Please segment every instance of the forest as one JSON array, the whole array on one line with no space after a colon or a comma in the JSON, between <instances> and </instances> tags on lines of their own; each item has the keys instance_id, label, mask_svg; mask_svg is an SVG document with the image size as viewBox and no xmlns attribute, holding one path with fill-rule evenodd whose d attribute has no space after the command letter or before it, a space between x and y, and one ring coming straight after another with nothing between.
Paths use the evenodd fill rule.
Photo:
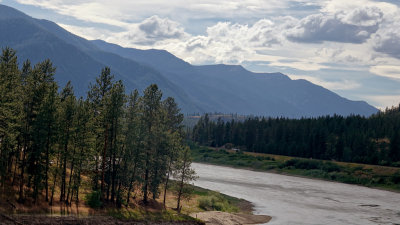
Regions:
<instances>
[{"instance_id":1,"label":"forest","mask_svg":"<svg viewBox=\"0 0 400 225\"><path fill-rule=\"evenodd\" d=\"M208 114L200 118L193 128L190 135L192 141L204 146L234 148L244 151L309 158L391 166L400 166L400 107L394 107L377 113L367 118L356 115L345 117L337 115L314 118L291 119L283 118L250 117L242 121L233 120L225 122L221 119L211 120Z\"/></svg>"},{"instance_id":2,"label":"forest","mask_svg":"<svg viewBox=\"0 0 400 225\"><path fill-rule=\"evenodd\" d=\"M187 183L196 177L191 167L190 150L185 143L183 129L181 125L183 117L177 104L172 97L162 99L162 93L154 83L145 89L142 96L136 89L126 96L123 82L114 80L109 67L102 69L101 73L89 87L86 98L77 98L70 82L60 91L54 78L55 68L49 59L32 66L29 59L19 68L16 52L9 48L4 48L0 60L0 192L3 199L14 199L21 203L31 203L46 202L50 205L57 201L68 206L83 199L80 194L82 187L91 190L87 196L94 206L98 207L106 203L117 207L131 202L133 193L139 193L142 202L146 204L153 199L164 197L164 202L170 179L174 177L176 185L177 209L180 210L180 201L187 193Z\"/></svg>"}]
</instances>

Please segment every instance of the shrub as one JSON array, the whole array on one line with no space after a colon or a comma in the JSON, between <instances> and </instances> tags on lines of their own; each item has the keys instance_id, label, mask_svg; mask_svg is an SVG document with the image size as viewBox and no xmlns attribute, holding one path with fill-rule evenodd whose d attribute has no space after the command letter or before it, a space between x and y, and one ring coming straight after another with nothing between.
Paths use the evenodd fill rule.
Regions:
<instances>
[{"instance_id":1,"label":"shrub","mask_svg":"<svg viewBox=\"0 0 400 225\"><path fill-rule=\"evenodd\" d=\"M95 190L85 196L86 204L90 206L92 208L100 208L102 206L101 197L101 192L97 190Z\"/></svg>"},{"instance_id":2,"label":"shrub","mask_svg":"<svg viewBox=\"0 0 400 225\"><path fill-rule=\"evenodd\" d=\"M198 204L201 209L206 210L212 210L230 212L237 212L238 210L236 206L235 206L228 200L220 194L212 194L214 195L201 197L198 201Z\"/></svg>"},{"instance_id":3,"label":"shrub","mask_svg":"<svg viewBox=\"0 0 400 225\"><path fill-rule=\"evenodd\" d=\"M400 172L396 172L392 177L392 179L391 179L394 184L400 184Z\"/></svg>"},{"instance_id":4,"label":"shrub","mask_svg":"<svg viewBox=\"0 0 400 225\"><path fill-rule=\"evenodd\" d=\"M325 162L322 167L322 171L323 170L327 172L337 172L341 171L341 167L338 165L334 163L330 162Z\"/></svg>"},{"instance_id":5,"label":"shrub","mask_svg":"<svg viewBox=\"0 0 400 225\"><path fill-rule=\"evenodd\" d=\"M203 197L199 199L198 202L200 208L204 210L210 210L214 209L212 207L212 202L210 197Z\"/></svg>"}]
</instances>

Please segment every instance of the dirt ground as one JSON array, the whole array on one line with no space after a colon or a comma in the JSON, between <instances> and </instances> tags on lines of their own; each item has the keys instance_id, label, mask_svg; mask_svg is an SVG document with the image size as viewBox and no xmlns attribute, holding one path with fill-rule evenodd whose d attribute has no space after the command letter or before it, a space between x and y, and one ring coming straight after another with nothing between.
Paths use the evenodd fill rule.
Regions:
<instances>
[{"instance_id":1,"label":"dirt ground","mask_svg":"<svg viewBox=\"0 0 400 225\"><path fill-rule=\"evenodd\" d=\"M208 212L193 213L189 215L193 217L197 218L203 221L208 225L235 225L254 224L258 224L267 223L271 220L271 216L261 215L240 214L236 213L230 213L215 211L206 211Z\"/></svg>"},{"instance_id":2,"label":"dirt ground","mask_svg":"<svg viewBox=\"0 0 400 225\"><path fill-rule=\"evenodd\" d=\"M181 221L177 222L159 221L144 221L122 220L116 219L111 217L103 216L84 217L66 216L48 216L26 215L17 215L9 216L2 214L4 215L0 215L0 225L129 225L127 224L148 225L156 224L165 225L199 225L203 223L192 221Z\"/></svg>"}]
</instances>

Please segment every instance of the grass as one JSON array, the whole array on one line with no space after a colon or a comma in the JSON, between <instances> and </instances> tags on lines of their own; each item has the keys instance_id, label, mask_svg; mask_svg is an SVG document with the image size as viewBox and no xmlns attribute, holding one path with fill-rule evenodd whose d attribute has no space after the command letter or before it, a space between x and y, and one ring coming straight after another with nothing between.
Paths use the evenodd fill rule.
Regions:
<instances>
[{"instance_id":1,"label":"grass","mask_svg":"<svg viewBox=\"0 0 400 225\"><path fill-rule=\"evenodd\" d=\"M111 208L107 210L107 215L111 216L117 219L123 220L138 221L154 221L152 222L161 221L198 221L198 220L194 218L184 214L180 214L175 211L170 209L158 211L150 211L139 208L132 209L126 208L117 209L113 208Z\"/></svg>"},{"instance_id":2,"label":"grass","mask_svg":"<svg viewBox=\"0 0 400 225\"><path fill-rule=\"evenodd\" d=\"M379 188L392 191L400 192L400 168L382 166L340 162L323 160L309 159L268 154L244 152L221 149L212 149L207 147L203 147L195 145L191 145L193 161L198 162L220 165L224 165L233 167L250 169L260 171L266 171L321 179L345 183L354 184L370 187Z\"/></svg>"},{"instance_id":3,"label":"grass","mask_svg":"<svg viewBox=\"0 0 400 225\"><path fill-rule=\"evenodd\" d=\"M244 206L251 204L244 200L229 196L218 192L212 191L198 187L194 187L194 193L197 197L197 201L199 209L206 211L221 211L226 212L235 213L239 212L246 213L250 211L249 206Z\"/></svg>"},{"instance_id":4,"label":"grass","mask_svg":"<svg viewBox=\"0 0 400 225\"><path fill-rule=\"evenodd\" d=\"M186 200L182 202L183 207L182 212L185 214L189 214L197 212L208 211L220 211L234 213L238 212L243 213L252 213L252 207L251 203L243 199L240 199L217 192L192 185L191 188L193 191L190 199L186 199ZM172 208L176 207L176 199L172 192L168 192L167 199L166 203L167 207ZM174 185L174 181L172 181L171 187Z\"/></svg>"}]
</instances>

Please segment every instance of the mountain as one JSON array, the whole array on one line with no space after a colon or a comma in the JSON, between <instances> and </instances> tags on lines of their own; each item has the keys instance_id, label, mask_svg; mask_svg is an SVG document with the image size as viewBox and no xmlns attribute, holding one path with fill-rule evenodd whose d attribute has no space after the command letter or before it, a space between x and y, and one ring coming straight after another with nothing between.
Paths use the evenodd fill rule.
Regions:
<instances>
[{"instance_id":1,"label":"mountain","mask_svg":"<svg viewBox=\"0 0 400 225\"><path fill-rule=\"evenodd\" d=\"M182 87L195 103L208 112L233 112L246 115L252 114L257 115L282 116L299 118L303 116L308 117L337 114L342 115L358 114L367 116L377 112L377 109L362 101L350 101L322 87L305 80L292 80L286 75L279 73L252 73L241 66L227 65L216 65L194 66L178 58L164 50L141 50L130 48L126 48L99 40L94 40L93 43L104 51L108 51L153 67L159 71L172 82Z\"/></svg>"},{"instance_id":2,"label":"mountain","mask_svg":"<svg viewBox=\"0 0 400 225\"><path fill-rule=\"evenodd\" d=\"M55 78L62 87L70 79L78 96L85 96L89 85L100 73L102 68L109 66L116 79L123 80L128 92L136 88L141 91L152 82L158 84L165 96L171 96L175 98L185 113L206 112L216 112L274 116L297 117L306 117L337 114L343 115L358 114L367 116L377 112L377 109L361 101L352 101L344 98L322 87L313 84L305 80L292 80L286 75L279 73L253 73L240 66L220 65L194 66L163 50L142 50L124 47L98 40L90 41L70 33L51 21L35 19L21 12L0 4L0 47L9 46L16 50L21 64L23 60L29 59L34 63L50 58L57 69Z\"/></svg>"},{"instance_id":3,"label":"mountain","mask_svg":"<svg viewBox=\"0 0 400 225\"><path fill-rule=\"evenodd\" d=\"M89 41L70 33L51 21L34 19L10 7L0 5L0 47L3 48L7 46L16 49L20 64L27 59L35 63L43 60L49 58L57 69L55 77L61 86L64 86L70 79L74 87L75 93L79 96L85 96L90 83L95 81L95 78L101 73L101 69L107 66L111 67L111 71L117 80L122 79L128 92L137 89L141 91L149 85L155 82L161 88L165 96L171 96L175 97L180 106L189 112L198 111L202 110L194 105L182 89L169 81L158 71L150 67L125 58L115 54L103 51Z\"/></svg>"}]
</instances>

